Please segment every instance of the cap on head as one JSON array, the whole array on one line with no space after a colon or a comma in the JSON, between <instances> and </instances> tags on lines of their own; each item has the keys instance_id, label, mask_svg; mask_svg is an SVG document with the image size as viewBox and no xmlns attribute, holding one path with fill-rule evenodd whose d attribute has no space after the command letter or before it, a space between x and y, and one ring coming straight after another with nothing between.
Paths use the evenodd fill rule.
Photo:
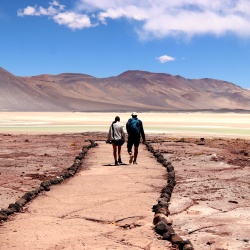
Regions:
<instances>
[{"instance_id":1,"label":"cap on head","mask_svg":"<svg viewBox=\"0 0 250 250\"><path fill-rule=\"evenodd\" d=\"M133 116L137 116L137 113L136 112L132 112L131 116L132 115Z\"/></svg>"}]
</instances>

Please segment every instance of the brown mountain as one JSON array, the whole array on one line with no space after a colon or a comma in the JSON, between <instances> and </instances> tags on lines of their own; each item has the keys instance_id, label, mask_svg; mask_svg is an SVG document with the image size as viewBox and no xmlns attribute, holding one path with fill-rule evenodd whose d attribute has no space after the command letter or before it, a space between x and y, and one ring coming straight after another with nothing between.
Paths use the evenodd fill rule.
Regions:
<instances>
[{"instance_id":1,"label":"brown mountain","mask_svg":"<svg viewBox=\"0 0 250 250\"><path fill-rule=\"evenodd\" d=\"M43 75L28 77L17 77L0 67L0 111L98 111L102 112L107 111L129 111L133 110L142 111L153 111L204 110L237 109L250 110L250 91L228 82L211 79L186 79L180 76L176 76L160 73L153 73L142 71L128 71L114 77L104 78L96 78L91 75L66 73L57 75Z\"/></svg>"}]
</instances>

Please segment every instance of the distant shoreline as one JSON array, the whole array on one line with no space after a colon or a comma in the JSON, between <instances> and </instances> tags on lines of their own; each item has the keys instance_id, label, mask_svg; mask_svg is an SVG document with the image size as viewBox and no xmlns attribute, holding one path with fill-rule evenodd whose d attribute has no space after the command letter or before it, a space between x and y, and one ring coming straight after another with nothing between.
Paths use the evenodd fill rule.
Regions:
<instances>
[{"instance_id":1,"label":"distant shoreline","mask_svg":"<svg viewBox=\"0 0 250 250\"><path fill-rule=\"evenodd\" d=\"M70 111L24 111L4 110L0 110L0 113L9 113L7 112L14 113L130 113L134 111L136 111L142 113L227 113L246 114L250 114L250 110L246 109L202 109L182 110L141 110L136 108L130 111L118 110L112 110L98 111L100 110L95 111L89 110L91 111L74 111L76 110Z\"/></svg>"},{"instance_id":2,"label":"distant shoreline","mask_svg":"<svg viewBox=\"0 0 250 250\"><path fill-rule=\"evenodd\" d=\"M250 113L228 112L221 113L219 112L196 112L138 112L138 118L142 120L145 132L148 134L166 134L172 136L178 135L191 137L196 136L216 136L250 138ZM120 116L121 122L125 125L127 121L131 116L131 112L0 112L1 117L0 124L0 133L24 133L29 134L74 133L97 132L108 132L110 126L116 115Z\"/></svg>"}]
</instances>

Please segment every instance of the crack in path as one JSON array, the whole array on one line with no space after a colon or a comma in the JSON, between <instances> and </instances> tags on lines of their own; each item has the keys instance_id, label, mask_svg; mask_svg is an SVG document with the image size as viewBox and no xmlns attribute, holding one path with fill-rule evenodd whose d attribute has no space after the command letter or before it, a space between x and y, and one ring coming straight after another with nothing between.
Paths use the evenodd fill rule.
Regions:
<instances>
[{"instance_id":1,"label":"crack in path","mask_svg":"<svg viewBox=\"0 0 250 250\"><path fill-rule=\"evenodd\" d=\"M219 225L214 225L201 227L187 232L189 233L187 234L191 234L198 231L205 229L213 228L220 227L224 226L226 224L217 224Z\"/></svg>"}]
</instances>

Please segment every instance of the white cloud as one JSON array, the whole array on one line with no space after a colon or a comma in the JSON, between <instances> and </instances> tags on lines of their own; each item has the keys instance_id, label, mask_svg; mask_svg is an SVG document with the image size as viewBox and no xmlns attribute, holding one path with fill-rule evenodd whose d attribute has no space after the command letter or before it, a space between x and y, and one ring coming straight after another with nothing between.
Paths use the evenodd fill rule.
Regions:
<instances>
[{"instance_id":1,"label":"white cloud","mask_svg":"<svg viewBox=\"0 0 250 250\"><path fill-rule=\"evenodd\" d=\"M38 7L37 6L33 7L29 6L22 10L18 10L18 16L48 16L48 17L53 19L54 21L60 25L64 25L71 29L80 29L92 27L96 26L92 24L91 25L91 21L88 15L79 13L72 11L63 11L65 10L65 6L60 4L59 2L54 0L54 1L49 3L49 7L48 8L40 7L42 6Z\"/></svg>"},{"instance_id":2,"label":"white cloud","mask_svg":"<svg viewBox=\"0 0 250 250\"><path fill-rule=\"evenodd\" d=\"M48 16L53 18L58 23L73 29L80 29L88 27L93 27L92 22L98 24L102 23L107 25L109 19L117 19L124 18L134 21L132 25L136 25L135 30L141 38L160 38L172 36L177 36L192 37L196 35L211 34L219 36L229 33L239 36L250 37L250 0L176 0L172 1L152 0L75 0L75 10L65 10L65 6L61 5L59 1L55 0L49 4L49 8L27 6L29 7L18 11L18 16L23 16L27 15L34 16Z\"/></svg>"},{"instance_id":3,"label":"white cloud","mask_svg":"<svg viewBox=\"0 0 250 250\"><path fill-rule=\"evenodd\" d=\"M152 0L146 0L142 1L134 0L78 0L78 5L79 10L97 12L100 22L107 23L109 19L113 19L126 18L131 20L140 21L136 29L141 37L157 37L159 38L171 36L184 36L191 37L195 35L212 34L219 36L228 33L232 33L241 36L250 36L250 0L244 0L176 0L172 1Z\"/></svg>"},{"instance_id":4,"label":"white cloud","mask_svg":"<svg viewBox=\"0 0 250 250\"><path fill-rule=\"evenodd\" d=\"M166 55L162 55L162 56L155 58L161 63L165 63L171 61L175 61L176 59L170 56Z\"/></svg>"},{"instance_id":5,"label":"white cloud","mask_svg":"<svg viewBox=\"0 0 250 250\"><path fill-rule=\"evenodd\" d=\"M27 15L33 16L36 15L37 11L36 12L36 8L29 6L27 7L23 10L18 10L18 16L22 16Z\"/></svg>"},{"instance_id":6,"label":"white cloud","mask_svg":"<svg viewBox=\"0 0 250 250\"><path fill-rule=\"evenodd\" d=\"M64 7L66 6L59 4L59 2L55 0L49 4L52 6L56 6L59 7L59 10L63 10L66 8Z\"/></svg>"},{"instance_id":7,"label":"white cloud","mask_svg":"<svg viewBox=\"0 0 250 250\"><path fill-rule=\"evenodd\" d=\"M53 18L58 24L67 26L68 27L72 29L79 29L91 27L91 22L88 16L86 15L79 14L72 12L62 12L64 13L59 13L54 16Z\"/></svg>"}]
</instances>

